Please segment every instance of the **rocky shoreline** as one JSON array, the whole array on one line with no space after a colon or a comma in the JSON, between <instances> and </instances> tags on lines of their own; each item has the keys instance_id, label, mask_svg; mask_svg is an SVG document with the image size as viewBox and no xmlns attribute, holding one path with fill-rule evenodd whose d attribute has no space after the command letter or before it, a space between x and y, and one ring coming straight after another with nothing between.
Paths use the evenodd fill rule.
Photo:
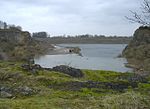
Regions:
<instances>
[{"instance_id":1,"label":"rocky shoreline","mask_svg":"<svg viewBox=\"0 0 150 109\"><path fill-rule=\"evenodd\" d=\"M54 48L49 50L48 55L53 55L66 54L77 54L81 55L81 49L78 47L64 47L56 45L52 45L54 44L51 45L55 47Z\"/></svg>"}]
</instances>

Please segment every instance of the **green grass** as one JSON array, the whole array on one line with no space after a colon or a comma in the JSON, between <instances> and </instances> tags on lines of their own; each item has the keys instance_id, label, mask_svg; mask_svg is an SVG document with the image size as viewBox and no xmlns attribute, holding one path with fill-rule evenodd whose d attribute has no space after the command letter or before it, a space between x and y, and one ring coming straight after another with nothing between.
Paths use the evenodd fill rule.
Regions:
<instances>
[{"instance_id":1,"label":"green grass","mask_svg":"<svg viewBox=\"0 0 150 109\"><path fill-rule=\"evenodd\" d=\"M55 92L51 92L49 95L45 96L35 96L27 98L21 99L16 99L12 100L8 99L1 99L0 102L0 108L9 109L149 109L149 101L148 97L144 96L143 97L140 93L132 92L128 92L121 94L116 94L101 96L80 96L79 92L76 93L57 91Z\"/></svg>"},{"instance_id":2,"label":"green grass","mask_svg":"<svg viewBox=\"0 0 150 109\"><path fill-rule=\"evenodd\" d=\"M27 86L32 88L36 90L38 92L30 96L22 96L16 93L15 97L11 99L0 99L0 109L149 109L150 107L149 103L150 101L150 88L149 79L147 83L138 83L138 87L134 89L130 87L122 92L119 92L112 89L94 88L81 88L79 91L62 90L64 86L63 87L63 83L67 83L75 81L82 82L89 81L115 83L128 83L127 77L133 76L133 73L123 73L110 71L90 70L83 70L84 76L83 78L74 78L68 75L62 73L50 71L46 71L44 70L38 71L36 75L34 75L27 71L22 70L20 66L21 66L22 62L6 62L0 61L0 85L3 85L8 86L12 88L16 88L20 86ZM59 89L49 88L49 85L57 86L57 85L61 84L62 89Z\"/></svg>"},{"instance_id":3,"label":"green grass","mask_svg":"<svg viewBox=\"0 0 150 109\"><path fill-rule=\"evenodd\" d=\"M86 76L82 79L84 80L99 81L106 82L110 81L108 82L118 80L119 77L122 76L126 76L124 75L128 76L133 74L129 73L125 73L110 71L96 70L95 71L93 70L85 70L83 71L85 75Z\"/></svg>"}]
</instances>

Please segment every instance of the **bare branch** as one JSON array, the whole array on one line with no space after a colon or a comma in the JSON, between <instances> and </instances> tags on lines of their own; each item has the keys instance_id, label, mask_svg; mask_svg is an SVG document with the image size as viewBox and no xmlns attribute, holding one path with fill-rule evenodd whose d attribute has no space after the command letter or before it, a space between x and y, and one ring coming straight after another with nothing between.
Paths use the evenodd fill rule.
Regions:
<instances>
[{"instance_id":1,"label":"bare branch","mask_svg":"<svg viewBox=\"0 0 150 109\"><path fill-rule=\"evenodd\" d=\"M142 12L145 13L150 13L150 1L146 0L144 0L142 6L141 4L142 8Z\"/></svg>"},{"instance_id":2,"label":"bare branch","mask_svg":"<svg viewBox=\"0 0 150 109\"><path fill-rule=\"evenodd\" d=\"M143 0L143 4L141 5L142 7L141 8L141 12L130 11L132 15L133 16L129 17L125 16L126 18L127 19L132 22L138 23L143 25L144 26L150 26L150 0Z\"/></svg>"}]
</instances>

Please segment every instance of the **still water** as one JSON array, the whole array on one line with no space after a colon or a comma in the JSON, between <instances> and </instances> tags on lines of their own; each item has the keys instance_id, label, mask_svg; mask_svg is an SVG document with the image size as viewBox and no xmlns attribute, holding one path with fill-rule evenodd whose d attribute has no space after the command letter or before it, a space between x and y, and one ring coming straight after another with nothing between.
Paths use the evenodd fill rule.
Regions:
<instances>
[{"instance_id":1,"label":"still water","mask_svg":"<svg viewBox=\"0 0 150 109\"><path fill-rule=\"evenodd\" d=\"M130 69L125 67L124 64L127 63L126 59L122 58L117 58L118 55L121 54L122 50L125 48L126 44L60 44L56 46L65 47L77 47L81 48L82 57L76 54L68 54L46 55L39 58L35 59L35 63L39 64L44 67L48 67L50 68L59 65L66 65L77 68L84 69L101 70L108 70L122 72L127 72L132 70Z\"/></svg>"}]
</instances>

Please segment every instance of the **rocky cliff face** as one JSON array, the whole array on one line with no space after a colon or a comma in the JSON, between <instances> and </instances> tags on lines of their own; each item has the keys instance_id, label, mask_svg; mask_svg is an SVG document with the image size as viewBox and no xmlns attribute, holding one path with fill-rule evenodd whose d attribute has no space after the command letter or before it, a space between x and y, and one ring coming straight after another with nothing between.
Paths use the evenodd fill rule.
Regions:
<instances>
[{"instance_id":1,"label":"rocky cliff face","mask_svg":"<svg viewBox=\"0 0 150 109\"><path fill-rule=\"evenodd\" d=\"M133 38L128 45L124 50L123 52L123 56L127 58L128 62L135 65L138 68L142 70L150 71L150 27L141 27L135 31Z\"/></svg>"},{"instance_id":2,"label":"rocky cliff face","mask_svg":"<svg viewBox=\"0 0 150 109\"><path fill-rule=\"evenodd\" d=\"M15 60L27 60L27 59L35 56L36 55L42 54L46 52L48 49L45 48L52 47L49 43L49 45L45 43L43 43L39 41L34 40L31 36L29 32L25 31L10 29L0 29L0 60L4 60L8 59Z\"/></svg>"}]
</instances>

